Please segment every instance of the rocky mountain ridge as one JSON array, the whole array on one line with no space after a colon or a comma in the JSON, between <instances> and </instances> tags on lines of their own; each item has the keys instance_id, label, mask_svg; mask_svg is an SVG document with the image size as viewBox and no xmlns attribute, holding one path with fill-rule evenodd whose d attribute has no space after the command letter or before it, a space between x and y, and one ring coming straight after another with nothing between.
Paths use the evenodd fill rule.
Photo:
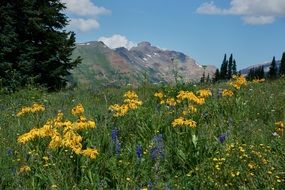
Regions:
<instances>
[{"instance_id":1,"label":"rocky mountain ridge","mask_svg":"<svg viewBox=\"0 0 285 190\"><path fill-rule=\"evenodd\" d=\"M77 44L73 54L74 57L78 56L82 57L82 64L72 71L74 80L81 84L118 84L118 85L131 83L132 84L137 84L145 78L151 82L156 83L169 83L177 79L183 80L184 82L199 81L203 74L212 76L214 73L216 68L210 65L206 66L199 65L196 60L180 52L168 50L163 50L157 47L153 46L148 42L141 42L135 47L133 47L129 50L123 47L115 49L111 49L102 42L96 41Z\"/></svg>"}]
</instances>

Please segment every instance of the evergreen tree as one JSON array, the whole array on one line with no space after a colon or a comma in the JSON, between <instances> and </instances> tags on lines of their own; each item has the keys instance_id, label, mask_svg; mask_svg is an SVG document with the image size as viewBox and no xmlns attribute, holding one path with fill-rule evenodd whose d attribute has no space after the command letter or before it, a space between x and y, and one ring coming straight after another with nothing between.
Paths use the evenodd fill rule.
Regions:
<instances>
[{"instance_id":1,"label":"evergreen tree","mask_svg":"<svg viewBox=\"0 0 285 190\"><path fill-rule=\"evenodd\" d=\"M227 79L227 75L228 63L226 54L225 53L224 58L221 66L220 73L220 79L222 80Z\"/></svg>"},{"instance_id":2,"label":"evergreen tree","mask_svg":"<svg viewBox=\"0 0 285 190\"><path fill-rule=\"evenodd\" d=\"M211 81L209 73L208 74L206 80L207 83L210 83Z\"/></svg>"},{"instance_id":3,"label":"evergreen tree","mask_svg":"<svg viewBox=\"0 0 285 190\"><path fill-rule=\"evenodd\" d=\"M247 80L251 80L254 79L255 75L255 70L256 69L252 68L248 71L250 72L247 74Z\"/></svg>"},{"instance_id":4,"label":"evergreen tree","mask_svg":"<svg viewBox=\"0 0 285 190\"><path fill-rule=\"evenodd\" d=\"M237 75L237 68L235 59L233 60L232 73L233 75Z\"/></svg>"},{"instance_id":5,"label":"evergreen tree","mask_svg":"<svg viewBox=\"0 0 285 190\"><path fill-rule=\"evenodd\" d=\"M227 72L227 78L230 79L232 78L232 73L233 67L232 69L233 65L233 55L231 54L229 58Z\"/></svg>"},{"instance_id":6,"label":"evergreen tree","mask_svg":"<svg viewBox=\"0 0 285 190\"><path fill-rule=\"evenodd\" d=\"M275 58L275 56L274 56L270 66L268 76L269 74L269 78L273 79L276 78L277 74L277 68Z\"/></svg>"},{"instance_id":7,"label":"evergreen tree","mask_svg":"<svg viewBox=\"0 0 285 190\"><path fill-rule=\"evenodd\" d=\"M8 86L15 78L18 82L17 86L24 86L30 81L47 87L52 90L58 89L66 85L66 76L70 75L70 70L80 63L80 57L72 61L70 57L75 46L75 36L73 32L67 32L63 29L68 23L67 17L62 12L65 8L64 4L59 0L33 0L11 1L1 0L0 7L0 43L2 47L0 49L0 67L1 69L0 76L4 82L3 85ZM2 22L3 18L6 21Z\"/></svg>"},{"instance_id":8,"label":"evergreen tree","mask_svg":"<svg viewBox=\"0 0 285 190\"><path fill-rule=\"evenodd\" d=\"M216 82L220 80L220 73L219 69L216 69L216 70L213 81Z\"/></svg>"},{"instance_id":9,"label":"evergreen tree","mask_svg":"<svg viewBox=\"0 0 285 190\"><path fill-rule=\"evenodd\" d=\"M201 83L205 83L205 72L204 72L200 80Z\"/></svg>"},{"instance_id":10,"label":"evergreen tree","mask_svg":"<svg viewBox=\"0 0 285 190\"><path fill-rule=\"evenodd\" d=\"M260 77L259 75L260 79L261 79L265 78L264 67L265 66L261 66L260 69Z\"/></svg>"},{"instance_id":11,"label":"evergreen tree","mask_svg":"<svg viewBox=\"0 0 285 190\"><path fill-rule=\"evenodd\" d=\"M17 51L18 37L16 33L15 22L14 18L12 17L17 13L13 9L13 7L10 1L5 0L1 0L0 3L0 83L0 87L5 86L3 87L10 86L13 88L19 85L20 80L19 79L19 73L15 70L15 66L16 58L15 54ZM15 64L10 64L13 63Z\"/></svg>"},{"instance_id":12,"label":"evergreen tree","mask_svg":"<svg viewBox=\"0 0 285 190\"><path fill-rule=\"evenodd\" d=\"M281 60L280 69L279 74L281 75L279 76L285 75L285 52L283 52Z\"/></svg>"}]
</instances>

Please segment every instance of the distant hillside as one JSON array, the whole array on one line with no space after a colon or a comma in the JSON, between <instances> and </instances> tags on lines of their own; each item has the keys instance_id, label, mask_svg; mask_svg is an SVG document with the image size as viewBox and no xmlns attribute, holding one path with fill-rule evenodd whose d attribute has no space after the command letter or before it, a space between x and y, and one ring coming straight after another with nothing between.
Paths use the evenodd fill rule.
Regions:
<instances>
[{"instance_id":1,"label":"distant hillside","mask_svg":"<svg viewBox=\"0 0 285 190\"><path fill-rule=\"evenodd\" d=\"M82 63L75 69L72 72L73 79L79 84L92 85L118 85L131 83L132 84L136 84L146 77L149 80L154 83L162 82L166 83L174 81L174 75L182 79L186 82L189 81L199 81L204 71L204 68L193 59L186 55L180 52L165 50L152 46L149 42L143 42L134 47L129 50L123 47L113 50L106 46L103 42L94 41L85 43L77 44L76 48L73 53L73 57L82 56ZM215 71L215 66L206 66L204 74L212 76Z\"/></svg>"},{"instance_id":2,"label":"distant hillside","mask_svg":"<svg viewBox=\"0 0 285 190\"><path fill-rule=\"evenodd\" d=\"M250 71L250 69L254 68L258 68L262 66L264 67L264 71L265 73L269 72L269 67L270 69L271 62L266 62L262 64L258 64L250 66L241 70L240 69L241 74L247 75ZM281 63L281 61L279 60L277 61L276 62L277 68L279 68Z\"/></svg>"}]
</instances>

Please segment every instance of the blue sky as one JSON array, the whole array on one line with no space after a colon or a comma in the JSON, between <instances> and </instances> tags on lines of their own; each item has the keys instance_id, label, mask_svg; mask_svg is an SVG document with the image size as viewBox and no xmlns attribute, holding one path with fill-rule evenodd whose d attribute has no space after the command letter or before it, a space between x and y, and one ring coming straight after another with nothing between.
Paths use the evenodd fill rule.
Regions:
<instances>
[{"instance_id":1,"label":"blue sky","mask_svg":"<svg viewBox=\"0 0 285 190\"><path fill-rule=\"evenodd\" d=\"M67 4L66 12L71 20L69 29L76 31L77 42L84 42L98 40L102 40L110 47L124 46L129 48L142 41L150 41L152 45L171 50L180 51L195 59L201 64L210 64L219 67L223 59L225 52L228 56L232 53L237 62L238 69L246 67L250 65L271 61L273 56L280 60L281 55L285 50L285 0L213 0L211 1L203 0L122 0L61 0Z\"/></svg>"}]
</instances>

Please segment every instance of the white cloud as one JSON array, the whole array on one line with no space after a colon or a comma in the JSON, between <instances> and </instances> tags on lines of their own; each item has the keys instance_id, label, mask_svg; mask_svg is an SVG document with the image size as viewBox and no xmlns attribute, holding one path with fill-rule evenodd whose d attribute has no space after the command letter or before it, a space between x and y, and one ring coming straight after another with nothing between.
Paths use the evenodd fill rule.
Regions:
<instances>
[{"instance_id":1,"label":"white cloud","mask_svg":"<svg viewBox=\"0 0 285 190\"><path fill-rule=\"evenodd\" d=\"M275 17L271 16L247 16L242 18L245 23L253 25L268 24L273 23L275 19Z\"/></svg>"},{"instance_id":2,"label":"white cloud","mask_svg":"<svg viewBox=\"0 0 285 190\"><path fill-rule=\"evenodd\" d=\"M78 31L78 30L82 32L84 32L88 31L92 29L96 29L99 28L100 25L96 19L89 19L77 18L79 19L74 18L73 19L72 18L70 22L69 25L70 23L70 28L74 29Z\"/></svg>"},{"instance_id":3,"label":"white cloud","mask_svg":"<svg viewBox=\"0 0 285 190\"><path fill-rule=\"evenodd\" d=\"M218 8L215 4L214 6L214 2L209 2L211 3L204 3L199 7L197 8L196 12L200 14L222 14L222 9Z\"/></svg>"},{"instance_id":4,"label":"white cloud","mask_svg":"<svg viewBox=\"0 0 285 190\"><path fill-rule=\"evenodd\" d=\"M132 48L133 47L137 45L133 42L128 40L127 37L117 34L116 34L110 37L104 37L104 36L99 38L98 41L101 41L109 47L113 49L120 47L124 47L128 49Z\"/></svg>"},{"instance_id":5,"label":"white cloud","mask_svg":"<svg viewBox=\"0 0 285 190\"><path fill-rule=\"evenodd\" d=\"M226 15L234 15L241 16L243 21L248 24L267 24L272 23L275 21L276 17L285 17L285 0L230 0L230 7L226 9L221 8L216 6L213 1L207 3L203 3L200 7L197 8L196 12L200 14L205 14Z\"/></svg>"},{"instance_id":6,"label":"white cloud","mask_svg":"<svg viewBox=\"0 0 285 190\"><path fill-rule=\"evenodd\" d=\"M94 4L91 0L61 0L62 3L65 3L66 7L66 12L71 16L70 20L70 29L77 31L84 32L94 29L98 29L100 25L98 21L98 16L103 15L105 15L111 13L111 11L103 7L99 7Z\"/></svg>"},{"instance_id":7,"label":"white cloud","mask_svg":"<svg viewBox=\"0 0 285 190\"><path fill-rule=\"evenodd\" d=\"M103 7L99 7L95 5L89 0L62 0L62 2L66 4L67 10L68 12L81 16L95 16L99 15L106 14L110 13L110 10L108 10Z\"/></svg>"}]
</instances>

